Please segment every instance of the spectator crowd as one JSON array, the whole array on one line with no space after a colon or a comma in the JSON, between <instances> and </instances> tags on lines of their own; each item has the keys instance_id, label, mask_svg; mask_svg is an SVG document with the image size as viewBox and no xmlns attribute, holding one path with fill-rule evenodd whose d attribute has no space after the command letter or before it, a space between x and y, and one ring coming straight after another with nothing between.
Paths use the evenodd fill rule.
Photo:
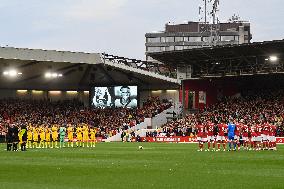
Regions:
<instances>
[{"instance_id":1,"label":"spectator crowd","mask_svg":"<svg viewBox=\"0 0 284 189\"><path fill-rule=\"evenodd\" d=\"M247 91L242 93L241 97L235 98L229 98L225 99L203 110L201 110L197 113L189 114L182 118L174 121L169 122L160 128L156 131L147 133L147 136L192 136L196 135L196 125L200 122L205 124L209 122L216 123L223 123L227 124L230 118L232 118L239 122L243 122L251 126L262 121L266 120L277 127L276 136L284 136L284 94L283 90L269 90L267 91Z\"/></svg>"},{"instance_id":2,"label":"spectator crowd","mask_svg":"<svg viewBox=\"0 0 284 189\"><path fill-rule=\"evenodd\" d=\"M19 126L24 124L27 125L31 124L33 126L47 125L51 127L53 124L66 126L66 125L70 124L76 127L77 125L86 124L97 128L97 137L107 138L112 136L123 130L127 129L139 123L143 122L145 118L152 117L170 107L171 103L165 100L161 101L158 97L149 97L146 102L143 103L143 107L139 108L109 108L101 109L99 108L95 109L90 107L84 107L83 103L77 100L69 100L52 102L48 100L35 100L13 99L0 100L0 134L4 135L7 131L6 129L8 124L14 124Z\"/></svg>"}]
</instances>

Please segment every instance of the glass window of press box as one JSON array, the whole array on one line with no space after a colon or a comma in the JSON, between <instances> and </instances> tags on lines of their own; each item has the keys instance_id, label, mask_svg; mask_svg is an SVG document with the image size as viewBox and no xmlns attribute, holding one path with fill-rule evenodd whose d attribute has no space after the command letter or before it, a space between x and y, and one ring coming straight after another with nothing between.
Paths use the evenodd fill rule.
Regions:
<instances>
[{"instance_id":1,"label":"glass window of press box","mask_svg":"<svg viewBox=\"0 0 284 189\"><path fill-rule=\"evenodd\" d=\"M174 42L174 37L166 37L166 42Z\"/></svg>"},{"instance_id":2,"label":"glass window of press box","mask_svg":"<svg viewBox=\"0 0 284 189\"><path fill-rule=\"evenodd\" d=\"M189 42L201 42L201 37L200 36L198 37L184 37L184 41Z\"/></svg>"},{"instance_id":3,"label":"glass window of press box","mask_svg":"<svg viewBox=\"0 0 284 189\"><path fill-rule=\"evenodd\" d=\"M173 46L168 46L167 48L166 46L166 51L171 51L175 50L175 47Z\"/></svg>"},{"instance_id":4,"label":"glass window of press box","mask_svg":"<svg viewBox=\"0 0 284 189\"><path fill-rule=\"evenodd\" d=\"M156 37L154 38L147 38L147 42L150 43L159 43L160 41L160 37Z\"/></svg>"},{"instance_id":5,"label":"glass window of press box","mask_svg":"<svg viewBox=\"0 0 284 189\"><path fill-rule=\"evenodd\" d=\"M221 39L219 40L224 41L236 41L234 40L238 41L238 36L220 36Z\"/></svg>"},{"instance_id":6,"label":"glass window of press box","mask_svg":"<svg viewBox=\"0 0 284 189\"><path fill-rule=\"evenodd\" d=\"M175 50L183 50L184 48L184 46L175 46Z\"/></svg>"},{"instance_id":7,"label":"glass window of press box","mask_svg":"<svg viewBox=\"0 0 284 189\"><path fill-rule=\"evenodd\" d=\"M160 52L160 47L147 47L147 52Z\"/></svg>"},{"instance_id":8,"label":"glass window of press box","mask_svg":"<svg viewBox=\"0 0 284 189\"><path fill-rule=\"evenodd\" d=\"M175 42L183 42L184 40L184 38L182 37L175 37Z\"/></svg>"}]
</instances>

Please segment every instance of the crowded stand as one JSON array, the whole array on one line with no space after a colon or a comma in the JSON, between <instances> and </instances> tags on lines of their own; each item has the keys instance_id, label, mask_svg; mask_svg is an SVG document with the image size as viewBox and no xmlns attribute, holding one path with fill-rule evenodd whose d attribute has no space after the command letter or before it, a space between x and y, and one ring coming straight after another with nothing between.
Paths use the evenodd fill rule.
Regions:
<instances>
[{"instance_id":1,"label":"crowded stand","mask_svg":"<svg viewBox=\"0 0 284 189\"><path fill-rule=\"evenodd\" d=\"M228 135L228 123L235 124L234 136L236 136L234 140L239 149L241 144L246 149L253 149L255 150L272 148L275 149L275 136L280 137L284 137L284 121L284 94L282 90L273 91L267 90L269 91L247 91L242 93L239 97L233 98L227 98L222 100L215 104L196 113L186 115L184 118L169 122L162 127L153 132L149 132L145 135L148 137L165 136L169 137L174 136L196 136L200 143L199 150L203 150L203 143L208 143L208 151L212 146L214 151L216 147L219 151L221 142L225 151L225 141L224 137ZM235 145L233 149L237 149Z\"/></svg>"},{"instance_id":2,"label":"crowded stand","mask_svg":"<svg viewBox=\"0 0 284 189\"><path fill-rule=\"evenodd\" d=\"M0 131L4 136L8 131L8 126L10 125L18 127L27 126L27 130L31 130L37 128L40 130L36 132L40 136L41 130L48 130L47 132L51 133L54 132L49 130L55 125L58 131L63 126L68 132L68 128L71 127L75 130L71 131L77 134L76 128L95 129L95 137L100 137L104 139L115 135L121 131L128 129L137 124L143 122L145 118L152 117L166 109L171 107L171 103L166 100L161 101L158 97L149 97L143 104L143 108L103 108L105 109L85 107L83 103L77 100L69 100L52 102L48 100L30 100L16 99L0 100Z\"/></svg>"}]
</instances>

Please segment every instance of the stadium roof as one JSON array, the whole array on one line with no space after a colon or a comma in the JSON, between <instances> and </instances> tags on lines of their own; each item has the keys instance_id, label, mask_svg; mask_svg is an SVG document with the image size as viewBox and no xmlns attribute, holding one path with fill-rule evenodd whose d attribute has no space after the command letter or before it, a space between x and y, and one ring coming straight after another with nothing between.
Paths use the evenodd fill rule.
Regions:
<instances>
[{"instance_id":1,"label":"stadium roof","mask_svg":"<svg viewBox=\"0 0 284 189\"><path fill-rule=\"evenodd\" d=\"M232 76L250 74L256 74L279 73L284 73L283 58L284 60L284 40L276 40L274 41L270 41L258 42L247 44L216 46L183 50L169 51L153 53L148 53L151 57L165 64L175 67L180 66L191 65L193 69L192 77L213 77Z\"/></svg>"},{"instance_id":2,"label":"stadium roof","mask_svg":"<svg viewBox=\"0 0 284 189\"><path fill-rule=\"evenodd\" d=\"M177 80L155 73L137 67L135 63L131 65L126 65L126 63L116 62L112 62L104 58L103 54L95 53L72 52L66 51L45 50L37 49L30 49L7 47L0 47L0 88L5 89L30 89L53 90L88 90L92 86L130 85L138 85L142 89L159 89L176 88L180 85ZM15 70L10 74L14 74L14 78L9 76L11 70ZM46 77L45 73L49 73L49 78ZM147 62L144 64L149 66ZM57 76L53 78L52 76Z\"/></svg>"}]
</instances>

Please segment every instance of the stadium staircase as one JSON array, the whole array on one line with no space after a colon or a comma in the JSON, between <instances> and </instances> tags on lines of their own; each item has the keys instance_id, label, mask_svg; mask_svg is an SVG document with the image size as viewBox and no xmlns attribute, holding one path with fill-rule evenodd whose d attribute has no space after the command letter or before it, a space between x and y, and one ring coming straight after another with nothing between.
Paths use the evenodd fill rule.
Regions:
<instances>
[{"instance_id":1,"label":"stadium staircase","mask_svg":"<svg viewBox=\"0 0 284 189\"><path fill-rule=\"evenodd\" d=\"M165 110L159 114L152 118L147 118L142 122L128 129L127 131L130 132L134 131L135 133L139 130L143 129L147 129L148 126L152 126L153 129L156 129L167 123L169 115L169 113L175 112L178 116L181 112L181 108L178 106L173 106L168 109ZM121 137L122 131L115 135L104 140L102 141L109 142L115 142L122 141Z\"/></svg>"}]
</instances>

